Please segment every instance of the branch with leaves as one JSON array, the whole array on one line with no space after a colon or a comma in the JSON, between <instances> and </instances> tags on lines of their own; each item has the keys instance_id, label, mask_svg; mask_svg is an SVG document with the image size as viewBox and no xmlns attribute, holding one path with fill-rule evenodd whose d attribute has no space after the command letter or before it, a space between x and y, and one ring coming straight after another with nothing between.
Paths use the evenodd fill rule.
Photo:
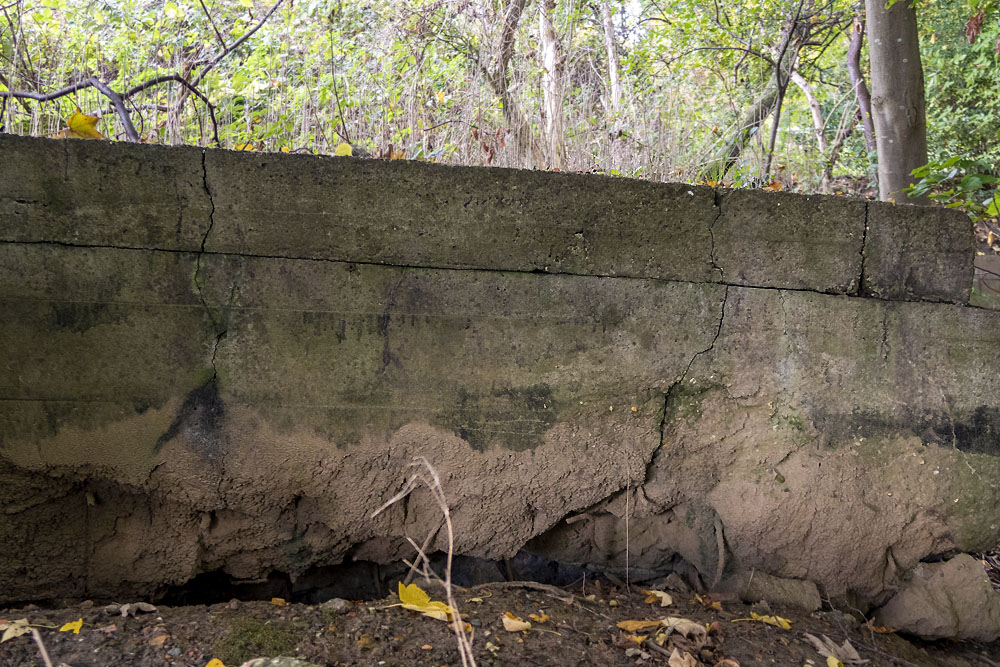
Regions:
<instances>
[{"instance_id":1,"label":"branch with leaves","mask_svg":"<svg viewBox=\"0 0 1000 667\"><path fill-rule=\"evenodd\" d=\"M198 86L207 74L225 58L236 50L261 28L282 4L285 0L277 0L255 25L244 33L239 39L227 46L210 15L208 18L223 48L203 65L192 81L177 73L154 77L122 93L117 92L96 76L90 76L86 79L49 93L39 93L24 91L0 91L0 98L28 99L40 102L53 101L87 88L92 87L110 100L114 110L122 124L127 140L131 142L141 142L131 118L131 113L125 104L128 100L139 93L161 84L171 82L179 84L183 91L174 108L181 108L189 94L193 94L204 103L209 114L213 129L213 145L220 145L215 108L206 95L199 90Z\"/></svg>"}]
</instances>

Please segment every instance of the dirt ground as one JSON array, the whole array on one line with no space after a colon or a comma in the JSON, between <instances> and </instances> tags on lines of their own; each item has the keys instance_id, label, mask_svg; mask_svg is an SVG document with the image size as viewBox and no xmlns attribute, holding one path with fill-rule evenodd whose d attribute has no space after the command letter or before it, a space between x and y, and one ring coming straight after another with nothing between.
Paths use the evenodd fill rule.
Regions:
<instances>
[{"instance_id":1,"label":"dirt ground","mask_svg":"<svg viewBox=\"0 0 1000 667\"><path fill-rule=\"evenodd\" d=\"M805 635L827 636L840 647L846 640L870 666L1000 666L1000 643L911 642L893 633L875 632L861 620L839 611L808 613L672 593L673 603L665 607L638 588L625 589L590 582L563 589L533 583L503 582L457 590L455 600L464 621L469 622L475 660L479 666L536 665L645 665L745 667L753 665L825 666L827 662ZM0 609L0 627L23 618L37 628L54 666L169 665L203 667L215 658L230 667L256 657L293 656L317 665L452 666L461 663L450 625L397 605L397 596L373 601L334 600L314 605L261 601L238 601L209 605L166 607L123 617L120 610L89 602L58 608L28 607ZM0 643L0 666L45 665L30 633ZM657 620L667 617L689 618L708 633L650 628L629 632L616 626L624 620ZM527 631L506 631L502 620L507 612L532 624ZM789 630L752 618L752 614L788 619ZM442 599L442 588L424 584L432 599ZM82 618L79 634L59 627ZM669 657L675 648L679 651L673 663ZM680 661L686 651L692 658Z\"/></svg>"}]
</instances>

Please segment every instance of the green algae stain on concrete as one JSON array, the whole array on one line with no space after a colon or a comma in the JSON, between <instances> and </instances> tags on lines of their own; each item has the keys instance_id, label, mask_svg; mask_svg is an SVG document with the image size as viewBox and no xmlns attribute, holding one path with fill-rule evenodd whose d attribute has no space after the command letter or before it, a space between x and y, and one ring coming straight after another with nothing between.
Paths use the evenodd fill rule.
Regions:
<instances>
[{"instance_id":1,"label":"green algae stain on concrete","mask_svg":"<svg viewBox=\"0 0 1000 667\"><path fill-rule=\"evenodd\" d=\"M475 394L463 389L456 390L456 399L453 409L444 411L431 422L436 425L450 430L469 443L472 448L483 452L491 443L516 451L533 449L543 444L545 433L558 422L556 401L552 389L546 384L542 383L525 387L500 387L483 394Z\"/></svg>"}]
</instances>

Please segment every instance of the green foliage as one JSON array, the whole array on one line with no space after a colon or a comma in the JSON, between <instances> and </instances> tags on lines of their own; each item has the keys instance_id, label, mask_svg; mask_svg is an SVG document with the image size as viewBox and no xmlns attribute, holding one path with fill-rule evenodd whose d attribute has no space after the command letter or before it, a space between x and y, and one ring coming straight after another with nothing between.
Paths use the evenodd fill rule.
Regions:
<instances>
[{"instance_id":1,"label":"green foliage","mask_svg":"<svg viewBox=\"0 0 1000 667\"><path fill-rule=\"evenodd\" d=\"M197 85L215 107L222 148L330 153L345 141L376 155L507 166L535 166L531 148L519 145L495 84L498 45L508 0L285 0L268 22L239 48L225 56ZM768 80L782 23L800 3L784 0L745 0L734 5L704 0L610 0L620 58L624 104L616 112L610 108L609 76L599 4L558 0L554 19L565 60L564 122L569 169L666 180L690 180L724 148ZM94 74L120 92L159 75L178 74L194 81L214 57L254 27L277 0L204 0L210 17L198 0L17 0L0 20L0 88L48 93ZM995 131L1000 115L999 66L992 48L1000 31L1000 21L988 19L975 45L963 42L968 5L937 0L920 0L932 157L940 161L950 154L1000 162ZM214 136L206 107L175 82L153 86L128 100L141 140L157 143L211 145ZM856 106L844 67L846 31L838 28L829 42L807 42L797 68L811 83L825 122L824 137L831 143L840 125L853 125ZM816 188L823 164L805 95L791 84L785 98L773 170L788 184ZM98 130L110 138L123 139L123 128L106 100L90 87L52 102L6 102L0 115L3 131L44 136L58 131L77 106L92 115L104 112ZM537 3L529 2L514 35L513 54L506 72L511 96L537 149L543 129ZM725 181L731 185L758 185L771 120L764 122ZM854 174L868 174L871 162L857 131L840 154L840 164ZM846 21L852 9L848 0L815 3L820 20ZM997 0L971 0L982 9Z\"/></svg>"},{"instance_id":2,"label":"green foliage","mask_svg":"<svg viewBox=\"0 0 1000 667\"><path fill-rule=\"evenodd\" d=\"M975 220L997 217L1000 213L1000 201L997 189L998 179L989 172L996 167L984 161L954 156L941 161L933 162L911 172L921 180L907 188L907 195L911 197L927 196L934 201L949 207L960 208L970 214Z\"/></svg>"},{"instance_id":3,"label":"green foliage","mask_svg":"<svg viewBox=\"0 0 1000 667\"><path fill-rule=\"evenodd\" d=\"M928 137L930 160L937 162L945 162L950 155L961 155L972 160L986 160L1000 165L1000 143L997 136L997 128L1000 124L1000 56L995 49L1000 37L1000 17L988 15L973 43L968 42L965 23L988 3L929 2L922 3L919 14L921 48L926 84Z\"/></svg>"}]
</instances>

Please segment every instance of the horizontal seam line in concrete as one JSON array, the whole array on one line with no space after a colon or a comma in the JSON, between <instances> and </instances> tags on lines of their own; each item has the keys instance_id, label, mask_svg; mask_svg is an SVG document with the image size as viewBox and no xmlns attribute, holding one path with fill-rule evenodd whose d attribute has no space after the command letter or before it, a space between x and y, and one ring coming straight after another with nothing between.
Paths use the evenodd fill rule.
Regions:
<instances>
[{"instance_id":1,"label":"horizontal seam line in concrete","mask_svg":"<svg viewBox=\"0 0 1000 667\"><path fill-rule=\"evenodd\" d=\"M231 252L196 249L175 249L103 244L82 244L59 241L36 240L32 241L8 240L0 239L0 244L25 245L49 245L74 248L99 249L187 254L197 257L208 255L224 257L241 257L259 259L306 261L412 270L431 270L476 273L503 273L544 276L568 276L643 281L675 284L706 285L776 291L800 292L895 303L941 303L958 306L981 309L977 306L947 301L887 299L868 294L862 295L838 291L791 287L781 287L717 281L700 281L620 274L581 273L565 271L553 271L506 268L465 267L382 263L369 260L354 260L327 258Z\"/></svg>"}]
</instances>

